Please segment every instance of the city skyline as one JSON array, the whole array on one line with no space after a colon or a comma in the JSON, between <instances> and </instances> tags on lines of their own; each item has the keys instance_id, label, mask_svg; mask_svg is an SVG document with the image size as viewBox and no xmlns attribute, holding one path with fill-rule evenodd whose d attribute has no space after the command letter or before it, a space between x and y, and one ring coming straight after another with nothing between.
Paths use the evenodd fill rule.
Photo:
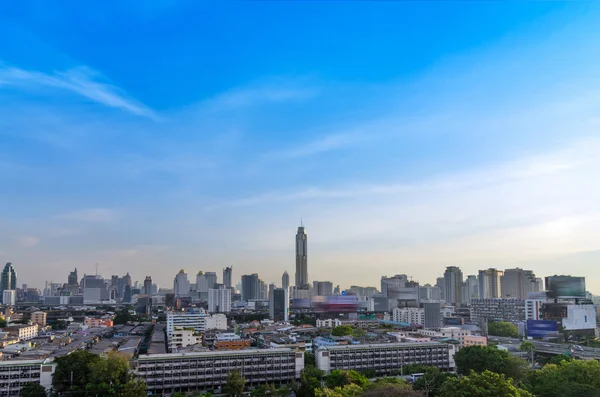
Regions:
<instances>
[{"instance_id":1,"label":"city skyline","mask_svg":"<svg viewBox=\"0 0 600 397\"><path fill-rule=\"evenodd\" d=\"M263 280L279 282L284 271L295 277L291 232L302 217L311 235L309 280L329 280L341 285L379 286L379 276L403 273L431 284L448 266L459 265L465 277L484 269L530 268L539 276L565 273L586 276L589 291L600 291L600 217L597 172L600 167L599 123L596 106L600 84L597 77L599 31L592 28L600 13L598 2L388 2L275 2L239 2L233 5L186 1L162 5L130 2L117 10L109 3L90 10L76 1L60 10L41 1L34 7L11 2L0 16L0 52L0 209L0 263L13 262L21 280L41 288L47 280L64 282L69 271L94 274L96 262L103 277L129 272L142 282L148 274L160 285L171 285L179 268L187 268L191 281L198 270L220 272L233 265L235 281L243 274L258 273Z\"/></svg>"}]
</instances>

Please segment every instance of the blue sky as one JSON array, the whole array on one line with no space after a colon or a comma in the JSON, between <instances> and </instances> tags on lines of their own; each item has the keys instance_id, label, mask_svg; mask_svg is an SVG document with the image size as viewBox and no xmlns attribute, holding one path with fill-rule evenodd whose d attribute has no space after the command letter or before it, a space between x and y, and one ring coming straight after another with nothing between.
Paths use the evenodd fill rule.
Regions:
<instances>
[{"instance_id":1,"label":"blue sky","mask_svg":"<svg viewBox=\"0 0 600 397\"><path fill-rule=\"evenodd\" d=\"M505 2L133 1L106 1L94 8L85 2L40 2L26 6L12 2L0 16L0 193L0 261L13 261L22 281L41 286L45 280L63 281L71 267L92 273L96 262L104 276L130 271L135 280L150 274L161 285L170 285L177 269L216 271L233 264L236 277L256 271L267 281L279 281L283 271L294 272L293 237L302 217L309 233L309 278L343 285L377 285L380 275L406 273L423 282L433 282L447 265L461 265L467 275L486 267L529 267L541 276L563 272L589 276L588 287L597 290L600 221L599 152L599 31L595 28L600 9L596 2L572 1Z\"/></svg>"}]
</instances>

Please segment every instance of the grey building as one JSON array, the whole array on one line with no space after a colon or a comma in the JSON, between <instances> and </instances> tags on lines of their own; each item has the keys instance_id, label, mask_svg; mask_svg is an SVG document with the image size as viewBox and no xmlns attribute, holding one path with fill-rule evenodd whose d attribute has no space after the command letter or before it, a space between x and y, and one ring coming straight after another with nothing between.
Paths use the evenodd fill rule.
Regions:
<instances>
[{"instance_id":1,"label":"grey building","mask_svg":"<svg viewBox=\"0 0 600 397\"><path fill-rule=\"evenodd\" d=\"M501 278L503 275L503 271L493 268L488 269L479 271L478 282L479 280L479 298L485 299L489 299L500 298L502 295L501 282Z\"/></svg>"},{"instance_id":2,"label":"grey building","mask_svg":"<svg viewBox=\"0 0 600 397\"><path fill-rule=\"evenodd\" d=\"M259 287L259 275L255 273L250 275L243 275L241 279L242 283L242 289L241 293L242 295L242 300L245 301L252 299L259 299L260 292Z\"/></svg>"},{"instance_id":3,"label":"grey building","mask_svg":"<svg viewBox=\"0 0 600 397\"><path fill-rule=\"evenodd\" d=\"M307 260L307 235L303 226L299 226L296 236L296 244L295 248L296 252L296 264L295 285L297 289L305 289L309 288L308 283Z\"/></svg>"},{"instance_id":4,"label":"grey building","mask_svg":"<svg viewBox=\"0 0 600 397\"><path fill-rule=\"evenodd\" d=\"M283 288L274 288L269 291L269 309L270 319L277 321L288 321L289 299L287 290Z\"/></svg>"},{"instance_id":5,"label":"grey building","mask_svg":"<svg viewBox=\"0 0 600 397\"><path fill-rule=\"evenodd\" d=\"M474 324L480 324L482 320L495 321L504 321L514 323L525 320L525 300L513 299L496 298L494 299L472 299L471 302L470 312L471 322Z\"/></svg>"},{"instance_id":6,"label":"grey building","mask_svg":"<svg viewBox=\"0 0 600 397\"><path fill-rule=\"evenodd\" d=\"M152 281L151 276L146 276L144 282L143 289L143 293L149 296L152 296Z\"/></svg>"},{"instance_id":7,"label":"grey building","mask_svg":"<svg viewBox=\"0 0 600 397\"><path fill-rule=\"evenodd\" d=\"M462 301L462 292L463 276L462 272L459 267L453 266L448 266L444 274L444 284L445 300L447 304L452 305L460 305Z\"/></svg>"},{"instance_id":8,"label":"grey building","mask_svg":"<svg viewBox=\"0 0 600 397\"><path fill-rule=\"evenodd\" d=\"M391 374L401 370L403 366L411 364L429 365L438 367L444 371L454 370L454 362L452 358L454 353L454 346L450 344L431 342L423 343L398 343L330 346L318 349L315 355L317 368L327 373L336 370L355 370L359 371L370 370L375 370L378 376Z\"/></svg>"},{"instance_id":9,"label":"grey building","mask_svg":"<svg viewBox=\"0 0 600 397\"><path fill-rule=\"evenodd\" d=\"M1 299L5 290L11 290L16 291L17 287L17 277L16 272L11 262L7 262L3 270L1 275L0 286L0 299Z\"/></svg>"},{"instance_id":10,"label":"grey building","mask_svg":"<svg viewBox=\"0 0 600 397\"><path fill-rule=\"evenodd\" d=\"M223 283L224 287L229 289L233 287L232 282L232 274L233 270L232 267L227 267L223 269Z\"/></svg>"},{"instance_id":11,"label":"grey building","mask_svg":"<svg viewBox=\"0 0 600 397\"><path fill-rule=\"evenodd\" d=\"M424 311L425 317L424 328L439 328L442 326L441 305L439 302L428 302L424 304Z\"/></svg>"},{"instance_id":12,"label":"grey building","mask_svg":"<svg viewBox=\"0 0 600 397\"><path fill-rule=\"evenodd\" d=\"M501 285L502 297L518 299L527 299L529 292L540 292L540 283L541 279L537 278L532 270L526 270L518 268L506 269L501 279Z\"/></svg>"},{"instance_id":13,"label":"grey building","mask_svg":"<svg viewBox=\"0 0 600 397\"><path fill-rule=\"evenodd\" d=\"M333 295L333 286L332 282L326 281L314 281L313 284L313 295L322 296L329 296Z\"/></svg>"},{"instance_id":14,"label":"grey building","mask_svg":"<svg viewBox=\"0 0 600 397\"><path fill-rule=\"evenodd\" d=\"M289 287L289 275L287 271L285 271L282 277L282 288L286 289L286 291Z\"/></svg>"}]
</instances>

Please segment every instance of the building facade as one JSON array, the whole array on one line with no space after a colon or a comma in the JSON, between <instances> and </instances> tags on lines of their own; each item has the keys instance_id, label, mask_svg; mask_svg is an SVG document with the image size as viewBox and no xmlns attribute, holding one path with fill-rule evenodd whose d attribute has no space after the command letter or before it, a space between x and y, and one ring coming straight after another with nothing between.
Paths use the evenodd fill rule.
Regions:
<instances>
[{"instance_id":1,"label":"building facade","mask_svg":"<svg viewBox=\"0 0 600 397\"><path fill-rule=\"evenodd\" d=\"M479 299L493 299L502 297L501 280L502 275L503 277L503 272L494 268L479 271L478 282L479 280Z\"/></svg>"},{"instance_id":2,"label":"building facade","mask_svg":"<svg viewBox=\"0 0 600 397\"><path fill-rule=\"evenodd\" d=\"M503 321L510 322L515 324L525 320L525 300L496 298L498 299L472 299L470 311L471 321L474 324L479 324L482 320L495 321Z\"/></svg>"},{"instance_id":3,"label":"building facade","mask_svg":"<svg viewBox=\"0 0 600 397\"><path fill-rule=\"evenodd\" d=\"M47 322L47 313L42 311L37 311L32 313L31 314L31 320L32 324L37 324L37 325L42 327L46 326Z\"/></svg>"},{"instance_id":4,"label":"building facade","mask_svg":"<svg viewBox=\"0 0 600 397\"><path fill-rule=\"evenodd\" d=\"M148 391L154 395L161 395L178 391L182 392L204 390L211 390L224 386L227 376L236 369L246 381L246 386L252 387L264 384L286 384L294 382L299 378L304 366L304 355L300 352L295 352L290 349L263 349L259 350L220 351L145 355L139 356L135 370L135 375L146 382Z\"/></svg>"},{"instance_id":5,"label":"building facade","mask_svg":"<svg viewBox=\"0 0 600 397\"><path fill-rule=\"evenodd\" d=\"M229 313L231 310L231 289L227 288L221 288L217 289L209 289L208 294L208 308L209 312L214 313Z\"/></svg>"},{"instance_id":6,"label":"building facade","mask_svg":"<svg viewBox=\"0 0 600 397\"><path fill-rule=\"evenodd\" d=\"M8 304L4 300L4 296L3 292L6 290L16 291L17 287L17 277L16 272L11 262L7 262L2 272L0 279L0 295L4 301L1 303ZM11 304L14 305L14 303Z\"/></svg>"},{"instance_id":7,"label":"building facade","mask_svg":"<svg viewBox=\"0 0 600 397\"><path fill-rule=\"evenodd\" d=\"M275 321L288 321L289 303L289 298L287 290L283 288L273 288L269 294L269 310L270 318Z\"/></svg>"},{"instance_id":8,"label":"building facade","mask_svg":"<svg viewBox=\"0 0 600 397\"><path fill-rule=\"evenodd\" d=\"M259 299L260 293L260 289L259 278L258 274L254 273L249 275L243 275L241 279L242 285L242 289L241 293L243 301L247 301L253 299Z\"/></svg>"},{"instance_id":9,"label":"building facade","mask_svg":"<svg viewBox=\"0 0 600 397\"><path fill-rule=\"evenodd\" d=\"M185 297L189 296L190 288L190 284L188 280L187 274L184 269L181 269L174 279L173 294L174 292L175 297Z\"/></svg>"},{"instance_id":10,"label":"building facade","mask_svg":"<svg viewBox=\"0 0 600 397\"><path fill-rule=\"evenodd\" d=\"M446 268L444 275L444 288L445 299L446 303L450 305L460 305L462 301L462 292L463 276L462 272L459 267L454 266L450 266Z\"/></svg>"},{"instance_id":11,"label":"building facade","mask_svg":"<svg viewBox=\"0 0 600 397\"><path fill-rule=\"evenodd\" d=\"M303 226L299 226L297 231L295 248L296 252L296 264L295 285L297 289L304 289L308 288L307 254L307 235Z\"/></svg>"},{"instance_id":12,"label":"building facade","mask_svg":"<svg viewBox=\"0 0 600 397\"><path fill-rule=\"evenodd\" d=\"M400 372L403 366L411 364L428 365L435 366L445 371L453 370L455 366L452 358L454 353L453 346L445 343L425 342L427 343L400 343L353 345L338 345L319 348L315 353L317 368L327 373L336 370L355 370L359 371L370 370L375 370L378 376Z\"/></svg>"},{"instance_id":13,"label":"building facade","mask_svg":"<svg viewBox=\"0 0 600 397\"><path fill-rule=\"evenodd\" d=\"M425 302L424 305L424 324L423 324L425 328L438 328L442 326L441 303L437 302Z\"/></svg>"},{"instance_id":14,"label":"building facade","mask_svg":"<svg viewBox=\"0 0 600 397\"><path fill-rule=\"evenodd\" d=\"M18 361L0 361L0 396L7 397L17 397L21 395L21 388L26 384L31 382L39 384L45 388L48 394L52 387L52 376L57 366L49 360L22 360Z\"/></svg>"},{"instance_id":15,"label":"building facade","mask_svg":"<svg viewBox=\"0 0 600 397\"><path fill-rule=\"evenodd\" d=\"M410 307L412 308L394 308L392 312L392 317L394 322L398 322L407 323L413 325L425 325L425 312L423 308ZM438 315L439 317L439 310Z\"/></svg>"},{"instance_id":16,"label":"building facade","mask_svg":"<svg viewBox=\"0 0 600 397\"><path fill-rule=\"evenodd\" d=\"M223 314L214 314L210 315L203 311L195 313L185 312L171 312L167 312L167 319L166 328L167 336L172 335L175 329L180 328L190 328L197 332L202 332L213 329L223 330L227 330L227 317Z\"/></svg>"},{"instance_id":17,"label":"building facade","mask_svg":"<svg viewBox=\"0 0 600 397\"><path fill-rule=\"evenodd\" d=\"M232 277L233 271L232 267L227 267L223 269L223 285L224 287L229 289L233 287L232 281Z\"/></svg>"},{"instance_id":18,"label":"building facade","mask_svg":"<svg viewBox=\"0 0 600 397\"><path fill-rule=\"evenodd\" d=\"M530 270L525 270L518 268L506 269L501 279L502 297L517 299L527 299L529 292L538 292L540 285L541 279L536 277L534 273Z\"/></svg>"}]
</instances>

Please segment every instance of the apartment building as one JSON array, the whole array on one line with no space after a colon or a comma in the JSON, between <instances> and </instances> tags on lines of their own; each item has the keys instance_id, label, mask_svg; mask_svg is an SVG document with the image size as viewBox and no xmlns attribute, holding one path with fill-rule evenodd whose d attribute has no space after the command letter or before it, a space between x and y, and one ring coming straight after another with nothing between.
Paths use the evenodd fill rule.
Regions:
<instances>
[{"instance_id":1,"label":"apartment building","mask_svg":"<svg viewBox=\"0 0 600 397\"><path fill-rule=\"evenodd\" d=\"M218 388L225 384L227 375L234 370L239 370L246 381L246 385L251 387L263 384L286 384L297 381L304 366L304 355L300 352L295 352L290 349L255 349L253 350L221 351L144 355L139 356L136 367L134 371L137 376L146 382L148 391L155 395L163 395L163 393L198 391Z\"/></svg>"},{"instance_id":2,"label":"apartment building","mask_svg":"<svg viewBox=\"0 0 600 397\"><path fill-rule=\"evenodd\" d=\"M482 320L486 319L489 321L504 321L514 323L525 320L525 300L515 299L506 299L501 298L497 299L472 299L471 302L470 312L471 322L474 324L479 324Z\"/></svg>"},{"instance_id":3,"label":"apartment building","mask_svg":"<svg viewBox=\"0 0 600 397\"><path fill-rule=\"evenodd\" d=\"M108 316L103 316L105 317L85 317L84 320L84 324L89 328L101 328L112 327L113 325L113 320L112 318Z\"/></svg>"},{"instance_id":4,"label":"apartment building","mask_svg":"<svg viewBox=\"0 0 600 397\"><path fill-rule=\"evenodd\" d=\"M334 319L322 319L324 320L318 319L316 321L316 327L319 328L331 328L342 325L342 321L336 318Z\"/></svg>"},{"instance_id":5,"label":"apartment building","mask_svg":"<svg viewBox=\"0 0 600 397\"><path fill-rule=\"evenodd\" d=\"M46 312L41 311L37 311L32 313L31 314L31 320L32 324L37 324L41 327L45 327L47 323L47 316Z\"/></svg>"},{"instance_id":6,"label":"apartment building","mask_svg":"<svg viewBox=\"0 0 600 397\"><path fill-rule=\"evenodd\" d=\"M419 330L418 333L424 336L436 339L454 339L458 340L461 347L464 345L465 337L466 337L472 334L470 330L457 327L442 327L440 328L436 328Z\"/></svg>"},{"instance_id":7,"label":"apartment building","mask_svg":"<svg viewBox=\"0 0 600 397\"><path fill-rule=\"evenodd\" d=\"M227 330L227 319L225 314L214 314L210 315L203 311L197 312L167 312L167 318L166 331L168 336L171 335L176 328L191 328L198 332L203 332L212 329Z\"/></svg>"},{"instance_id":8,"label":"apartment building","mask_svg":"<svg viewBox=\"0 0 600 397\"><path fill-rule=\"evenodd\" d=\"M425 308L420 308L412 307L410 308L394 308L392 313L394 322L408 323L414 325L425 325ZM439 317L439 310L438 315Z\"/></svg>"},{"instance_id":9,"label":"apartment building","mask_svg":"<svg viewBox=\"0 0 600 397\"><path fill-rule=\"evenodd\" d=\"M3 332L7 332L10 335L18 338L21 340L28 340L34 338L38 336L38 331L39 329L38 324L33 324L31 325L23 325L6 327L2 329Z\"/></svg>"},{"instance_id":10,"label":"apartment building","mask_svg":"<svg viewBox=\"0 0 600 397\"><path fill-rule=\"evenodd\" d=\"M168 348L170 352L174 352L178 349L193 345L202 344L202 335L190 328L182 329L184 328L177 328L169 335L168 342Z\"/></svg>"},{"instance_id":11,"label":"apartment building","mask_svg":"<svg viewBox=\"0 0 600 397\"><path fill-rule=\"evenodd\" d=\"M487 337L483 336L473 335L468 335L464 337L464 347L473 346L487 346Z\"/></svg>"},{"instance_id":12,"label":"apartment building","mask_svg":"<svg viewBox=\"0 0 600 397\"><path fill-rule=\"evenodd\" d=\"M20 391L23 386L30 382L38 383L50 391L52 384L52 376L55 370L56 365L47 360L23 360L19 361L0 361L0 396L5 397L16 397L20 396Z\"/></svg>"},{"instance_id":13,"label":"apartment building","mask_svg":"<svg viewBox=\"0 0 600 397\"><path fill-rule=\"evenodd\" d=\"M438 367L444 371L454 370L455 365L453 360L454 346L445 343L427 342L425 343L399 343L329 346L320 348L315 354L317 368L328 373L334 370L352 370L363 371L369 369L375 370L378 375L387 375L399 370L404 366L410 364L429 365Z\"/></svg>"}]
</instances>

